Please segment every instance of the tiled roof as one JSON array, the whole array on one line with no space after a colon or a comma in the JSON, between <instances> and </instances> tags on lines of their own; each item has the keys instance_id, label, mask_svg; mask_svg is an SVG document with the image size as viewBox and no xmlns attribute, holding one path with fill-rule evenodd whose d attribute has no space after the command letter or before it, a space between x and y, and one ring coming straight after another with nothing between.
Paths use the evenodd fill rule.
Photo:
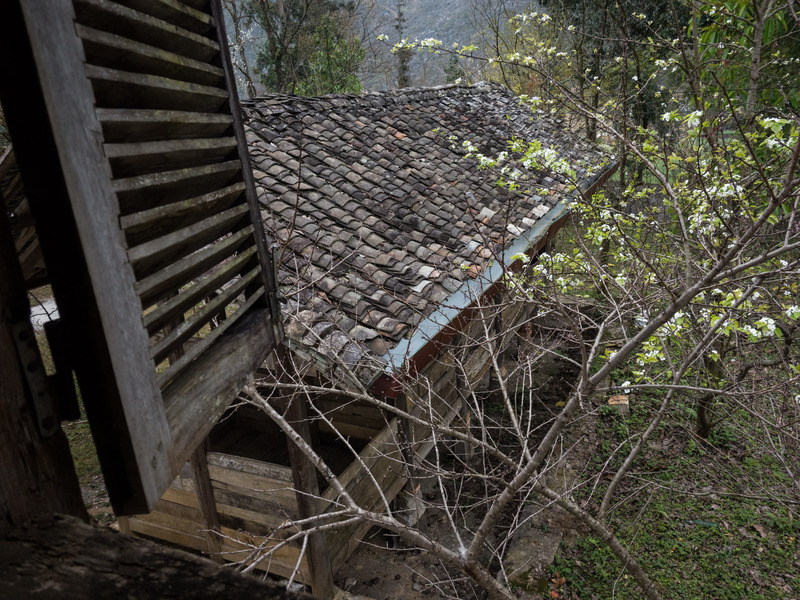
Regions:
<instances>
[{"instance_id":1,"label":"tiled roof","mask_svg":"<svg viewBox=\"0 0 800 600\"><path fill-rule=\"evenodd\" d=\"M465 140L486 156L497 156L514 137L555 148L585 180L592 175L584 165L599 166L603 159L599 152L566 132L560 122L548 115L531 113L502 86L481 84L341 96L311 97L271 96L243 103L249 148L266 226L280 247L276 253L283 257L279 276L287 314L286 332L294 348L323 362L336 356L361 369L364 357L379 357L413 334L416 327L469 280L477 277L566 193L566 185L552 172L531 172L518 193L499 187L497 171L479 168L476 158L465 158Z\"/></svg>"}]
</instances>

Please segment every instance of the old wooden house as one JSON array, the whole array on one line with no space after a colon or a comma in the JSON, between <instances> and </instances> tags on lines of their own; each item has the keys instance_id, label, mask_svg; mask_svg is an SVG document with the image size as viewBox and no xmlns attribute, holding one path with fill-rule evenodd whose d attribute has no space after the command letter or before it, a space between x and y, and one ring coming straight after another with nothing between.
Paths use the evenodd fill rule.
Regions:
<instances>
[{"instance_id":1,"label":"old wooden house","mask_svg":"<svg viewBox=\"0 0 800 600\"><path fill-rule=\"evenodd\" d=\"M434 444L431 427L398 420L367 399L355 399L350 392L367 391L374 398L444 424L469 427L463 396L488 370L488 353L472 347L466 356L459 352L484 331L483 309L503 288L503 275L520 267L519 254L535 256L565 221L569 196L594 191L612 172L600 152L571 135L559 118L524 107L501 86L483 84L315 98L271 96L244 103L244 121L263 220L281 259L278 273L287 343L303 381L330 389L309 399L303 413L316 449L327 459L345 486L368 509L379 509L384 498L395 499L412 476L408 465L423 459ZM228 560L249 560L274 573L288 576L299 565L299 579L312 582L316 567L335 572L350 555L370 525L355 524L327 533L316 566L308 563L298 544L285 545L271 533L285 521L337 509L337 493L316 476L302 484L280 429L250 405L231 410L210 435L206 454L211 493L205 492L188 466L175 480L151 513L127 520L131 531L200 550L218 552ZM553 151L576 172L577 187L542 162L525 164L509 155L505 169L481 169L481 154L495 157L507 151L511 139L539 141L545 158ZM528 316L523 304L513 304L494 316L507 342ZM301 484L304 495L320 499L305 509L292 487ZM498 184L513 174L520 184L516 192ZM209 540L207 530L217 521L224 537ZM466 365L461 378L452 364L457 360Z\"/></svg>"},{"instance_id":2,"label":"old wooden house","mask_svg":"<svg viewBox=\"0 0 800 600\"><path fill-rule=\"evenodd\" d=\"M523 108L505 89L488 85L318 98L269 97L238 107L218 0L16 0L9 4L0 23L0 60L0 97L15 147L3 154L0 177L4 206L0 227L3 272L2 321L2 534L34 517L57 512L84 514L59 421L76 413L73 373L89 418L111 500L125 530L234 561L248 560L281 576L294 572L322 598L333 595L332 574L354 550L370 524L359 523L310 537L306 553L296 544L282 545L273 533L280 524L333 510L338 498L269 419L249 406L231 406L242 387L285 338L296 373L306 383L324 383L330 392L284 405L297 431L326 457L353 496L372 510L380 498L395 499L413 476L413 467L435 444L430 426L397 418L350 391L366 390L370 397L441 423L469 427L462 396L487 371L487 353L458 353L484 327L482 307L503 289L502 276L520 265L514 256L536 253L563 223L569 194L592 192L611 172L596 149L576 141L555 117ZM480 169L481 155L500 156L509 139L536 140L568 163L577 175L574 189L545 164L508 160L508 171L523 184L517 192L498 186L502 173ZM56 372L44 373L23 290L45 283L51 285L61 317L45 328ZM509 338L527 315L511 304L499 317ZM284 362L274 358L265 364L268 379ZM461 379L451 367L457 359L467 366ZM22 547L11 540L2 551Z\"/></svg>"}]
</instances>

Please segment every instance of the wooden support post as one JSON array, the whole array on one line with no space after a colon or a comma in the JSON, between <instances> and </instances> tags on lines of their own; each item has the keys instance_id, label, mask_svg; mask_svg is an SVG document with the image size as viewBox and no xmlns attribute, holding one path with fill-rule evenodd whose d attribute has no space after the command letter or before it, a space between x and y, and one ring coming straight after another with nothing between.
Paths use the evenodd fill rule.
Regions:
<instances>
[{"instance_id":1,"label":"wooden support post","mask_svg":"<svg viewBox=\"0 0 800 600\"><path fill-rule=\"evenodd\" d=\"M409 526L414 526L424 513L424 505L422 501L419 473L417 462L417 457L414 446L417 441L414 435L414 429L409 420L403 417L398 417L398 439L408 481L396 497L394 504L400 518ZM408 403L405 393L399 393L393 400L395 407L406 412L410 412L411 408Z\"/></svg>"},{"instance_id":2,"label":"wooden support post","mask_svg":"<svg viewBox=\"0 0 800 600\"><path fill-rule=\"evenodd\" d=\"M461 373L456 374L456 388L461 401L461 405L458 417L460 421L456 426L461 428L465 434L469 434L471 429L471 412L468 400L467 384L466 377ZM474 455L475 444L459 440L455 446L454 451L459 460L466 462Z\"/></svg>"},{"instance_id":3,"label":"wooden support post","mask_svg":"<svg viewBox=\"0 0 800 600\"><path fill-rule=\"evenodd\" d=\"M118 516L118 527L120 532L127 535L131 535L131 530L130 521L129 517L125 516Z\"/></svg>"},{"instance_id":4,"label":"wooden support post","mask_svg":"<svg viewBox=\"0 0 800 600\"><path fill-rule=\"evenodd\" d=\"M190 457L190 463L195 483L195 489L206 532L205 533L208 544L207 551L212 559L220 563L224 562L221 553L221 541L219 535L221 528L219 514L217 509L208 467L205 443L199 446Z\"/></svg>"},{"instance_id":5,"label":"wooden support post","mask_svg":"<svg viewBox=\"0 0 800 600\"><path fill-rule=\"evenodd\" d=\"M207 545L207 552L214 561L221 563L225 562L221 554L221 541L218 535L221 531L220 521L209 473L205 447L208 441L203 441L192 453L189 460L195 485L195 492L202 517ZM170 321L164 329L167 333L181 324L184 320L182 315ZM182 346L169 355L169 363L175 363L185 354ZM166 301L177 295L179 291L174 291L164 300ZM223 306L222 314L225 314Z\"/></svg>"},{"instance_id":6,"label":"wooden support post","mask_svg":"<svg viewBox=\"0 0 800 600\"><path fill-rule=\"evenodd\" d=\"M0 453L2 460L2 475L0 479L0 536L11 526L18 526L35 517L54 512L69 514L88 520L66 438L57 421L46 422L54 417L36 413L31 380L46 386L45 375L29 318L30 310L21 272L5 212L0 213L0 273L4 274L0 292ZM24 345L26 357L24 363L19 348ZM40 388L34 393L46 395L47 390ZM53 431L45 437L43 429Z\"/></svg>"},{"instance_id":7,"label":"wooden support post","mask_svg":"<svg viewBox=\"0 0 800 600\"><path fill-rule=\"evenodd\" d=\"M296 445L287 439L290 462L292 470L299 515L301 519L311 518L320 514L320 497L315 468L311 462ZM323 532L309 534L306 557L312 592L322 600L332 600L335 593L331 566L326 537ZM296 394L290 401L286 414L287 418L299 435L308 443L313 446L305 398ZM286 375L292 374L291 360L285 347L281 346L276 349L279 363Z\"/></svg>"}]
</instances>

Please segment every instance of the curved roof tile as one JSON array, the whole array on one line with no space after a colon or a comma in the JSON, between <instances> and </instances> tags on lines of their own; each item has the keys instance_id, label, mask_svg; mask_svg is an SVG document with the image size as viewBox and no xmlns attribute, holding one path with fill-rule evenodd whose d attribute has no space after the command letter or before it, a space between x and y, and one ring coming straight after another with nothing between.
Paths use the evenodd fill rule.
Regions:
<instances>
[{"instance_id":1,"label":"curved roof tile","mask_svg":"<svg viewBox=\"0 0 800 600\"><path fill-rule=\"evenodd\" d=\"M266 225L276 242L284 247L280 276L289 324L286 329L295 348L323 362L333 354L344 358L355 369L364 357L384 354L412 335L418 324L441 306L467 280L475 278L513 242L552 208L568 189L563 180L551 172L528 172L519 164L509 163L526 178L516 193L500 187L498 171L480 168L476 158L466 158L465 141L492 157L507 149L509 139L536 140L568 160L583 181L605 160L598 150L569 133L557 118L525 108L507 89L492 83L340 96L312 97L270 96L243 103L250 152Z\"/></svg>"}]
</instances>

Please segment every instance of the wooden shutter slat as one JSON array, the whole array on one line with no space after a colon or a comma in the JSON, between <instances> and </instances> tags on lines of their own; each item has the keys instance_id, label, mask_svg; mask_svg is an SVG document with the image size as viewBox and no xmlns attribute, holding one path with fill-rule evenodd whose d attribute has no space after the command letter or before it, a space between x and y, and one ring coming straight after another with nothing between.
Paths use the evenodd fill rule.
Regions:
<instances>
[{"instance_id":1,"label":"wooden shutter slat","mask_svg":"<svg viewBox=\"0 0 800 600\"><path fill-rule=\"evenodd\" d=\"M260 267L256 267L227 288L224 292L205 304L188 318L173 329L164 337L153 345L149 351L156 365L165 359L187 340L209 322L211 318L233 302L260 273Z\"/></svg>"},{"instance_id":2,"label":"wooden shutter slat","mask_svg":"<svg viewBox=\"0 0 800 600\"><path fill-rule=\"evenodd\" d=\"M219 88L184 82L159 76L127 72L91 65L86 65L86 74L92 81L97 106L109 108L129 108L174 110L179 109L189 109L201 112L218 112L228 101L226 90Z\"/></svg>"},{"instance_id":3,"label":"wooden shutter slat","mask_svg":"<svg viewBox=\"0 0 800 600\"><path fill-rule=\"evenodd\" d=\"M96 112L103 127L104 138L107 143L140 142L174 139L189 139L224 135L230 131L233 120L231 115L227 114L178 111L99 108Z\"/></svg>"},{"instance_id":4,"label":"wooden shutter slat","mask_svg":"<svg viewBox=\"0 0 800 600\"><path fill-rule=\"evenodd\" d=\"M137 11L154 17L192 32L202 34L214 28L212 16L176 0L115 0L120 4Z\"/></svg>"},{"instance_id":5,"label":"wooden shutter slat","mask_svg":"<svg viewBox=\"0 0 800 600\"><path fill-rule=\"evenodd\" d=\"M41 125L36 136L46 168L52 172L58 194L40 194L32 204L38 225L48 233L42 247L53 278L53 289L69 330L83 333L73 344L75 366L114 508L119 515L146 512L154 505L176 473L281 336L280 323L272 320L274 279L240 117L233 70L228 55L220 0L23 0L18 28L32 84L23 87ZM24 170L39 175L34 152L26 153ZM170 364L163 373L156 372L168 355Z\"/></svg>"},{"instance_id":6,"label":"wooden shutter slat","mask_svg":"<svg viewBox=\"0 0 800 600\"><path fill-rule=\"evenodd\" d=\"M77 24L76 29L83 42L88 62L98 66L112 66L120 63L123 59L130 70L142 73L163 76L171 79L218 87L224 83L224 72L219 68L209 64L184 57L169 51L120 37L114 34Z\"/></svg>"},{"instance_id":7,"label":"wooden shutter slat","mask_svg":"<svg viewBox=\"0 0 800 600\"><path fill-rule=\"evenodd\" d=\"M252 237L252 224L228 237L172 264L162 270L140 279L136 286L137 293L141 299L142 307L146 309L164 295L189 283L196 277L221 261L228 258L238 251L243 251L254 244Z\"/></svg>"},{"instance_id":8,"label":"wooden shutter slat","mask_svg":"<svg viewBox=\"0 0 800 600\"><path fill-rule=\"evenodd\" d=\"M129 246L135 246L174 230L180 225L184 226L201 220L214 213L221 212L236 203L241 201L241 196L244 191L245 185L241 182L201 196L121 217L120 222L126 236Z\"/></svg>"},{"instance_id":9,"label":"wooden shutter slat","mask_svg":"<svg viewBox=\"0 0 800 600\"><path fill-rule=\"evenodd\" d=\"M46 255L49 271L61 271L61 283L68 272L74 273L75 281L90 282L90 286L53 284L58 304L64 308L62 319L73 319L72 326L84 333L75 350L75 368L87 408L98 452L111 497L118 514L140 511L155 503L174 476L173 439L164 413L162 397L148 350L149 339L141 323L141 304L134 291L135 281L118 228L118 210L100 134L101 128L96 116L91 85L85 76L83 48L75 30L73 6L62 0L39 0L21 4L47 116L52 132L52 144L59 160L54 177L62 177L68 196L47 198L36 219L49 217L48 203L64 205L73 217L69 222L51 225L63 227L61 249Z\"/></svg>"},{"instance_id":10,"label":"wooden shutter slat","mask_svg":"<svg viewBox=\"0 0 800 600\"><path fill-rule=\"evenodd\" d=\"M230 158L236 149L236 139L232 137L222 138L183 140L173 140L125 144L106 144L105 150L115 177L127 177L170 169L177 169L219 162Z\"/></svg>"},{"instance_id":11,"label":"wooden shutter slat","mask_svg":"<svg viewBox=\"0 0 800 600\"><path fill-rule=\"evenodd\" d=\"M230 185L234 177L241 172L241 163L237 161L228 161L220 164L203 166L115 180L113 185L118 197L122 216L170 203L183 200L191 197Z\"/></svg>"},{"instance_id":12,"label":"wooden shutter slat","mask_svg":"<svg viewBox=\"0 0 800 600\"><path fill-rule=\"evenodd\" d=\"M244 252L238 254L234 260L226 264L206 277L195 282L192 286L160 305L154 310L146 314L143 319L144 325L150 335L152 335L176 316L183 313L202 300L208 297L216 290L235 277L246 265L254 255L256 251L253 246Z\"/></svg>"},{"instance_id":13,"label":"wooden shutter slat","mask_svg":"<svg viewBox=\"0 0 800 600\"><path fill-rule=\"evenodd\" d=\"M232 208L185 228L170 233L154 240L128 250L128 257L133 266L137 279L141 279L150 274L155 269L161 268L199 249L230 231L236 223L241 221L248 210L247 205Z\"/></svg>"},{"instance_id":14,"label":"wooden shutter slat","mask_svg":"<svg viewBox=\"0 0 800 600\"><path fill-rule=\"evenodd\" d=\"M265 292L263 288L257 290L240 306L240 310L230 316L198 343L189 347L179 359L169 365L169 367L157 375L156 380L164 391L163 395L167 421L170 427L181 426L178 417L180 410L175 410L177 405L172 403L178 398L170 398L170 383L175 381L182 377L184 372L201 354L230 328L258 302L262 299Z\"/></svg>"},{"instance_id":15,"label":"wooden shutter slat","mask_svg":"<svg viewBox=\"0 0 800 600\"><path fill-rule=\"evenodd\" d=\"M162 20L128 8L110 0L75 0L75 6L78 22L82 24L170 51L196 60L210 62L219 52L219 45L211 39L172 25Z\"/></svg>"},{"instance_id":16,"label":"wooden shutter slat","mask_svg":"<svg viewBox=\"0 0 800 600\"><path fill-rule=\"evenodd\" d=\"M209 4L210 4L209 0L181 0L182 4L189 6L197 10L205 11L209 8Z\"/></svg>"},{"instance_id":17,"label":"wooden shutter slat","mask_svg":"<svg viewBox=\"0 0 800 600\"><path fill-rule=\"evenodd\" d=\"M181 456L189 453L201 442L225 411L232 397L243 387L261 363L265 354L271 349L271 335L267 309L251 308L264 293L252 296L243 307L248 307L248 312L241 310L236 314L244 314L240 321L233 321L231 317L209 335L222 338L204 353L192 357L197 346L190 348L184 356L158 377L161 383L172 381L164 389L163 395L167 418L174 435L176 453Z\"/></svg>"}]
</instances>

